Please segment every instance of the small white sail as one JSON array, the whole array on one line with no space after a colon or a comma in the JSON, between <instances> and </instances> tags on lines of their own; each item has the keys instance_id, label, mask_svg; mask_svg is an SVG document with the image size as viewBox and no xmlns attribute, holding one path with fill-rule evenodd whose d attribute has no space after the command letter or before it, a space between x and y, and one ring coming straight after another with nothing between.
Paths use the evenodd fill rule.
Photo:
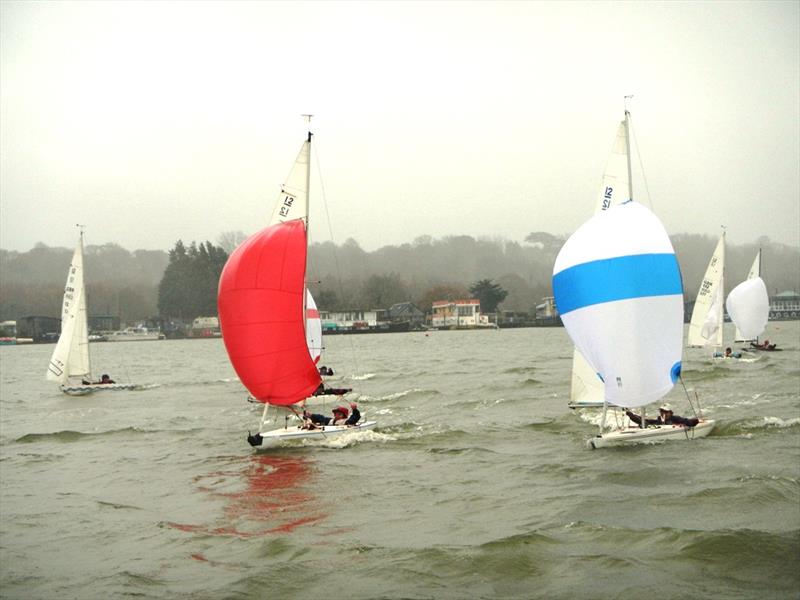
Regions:
<instances>
[{"instance_id":1,"label":"small white sail","mask_svg":"<svg viewBox=\"0 0 800 600\"><path fill-rule=\"evenodd\" d=\"M319 362L322 352L322 325L320 315L313 297L310 291L306 288L306 336L308 349L311 356L315 363Z\"/></svg>"},{"instance_id":2,"label":"small white sail","mask_svg":"<svg viewBox=\"0 0 800 600\"><path fill-rule=\"evenodd\" d=\"M562 247L554 266L553 289L565 328L576 346L603 379L607 401L618 406L641 406L658 400L672 388L680 372L683 325L683 303L680 271L669 237L658 219L650 210L635 202L627 202L595 216L579 228Z\"/></svg>"},{"instance_id":3,"label":"small white sail","mask_svg":"<svg viewBox=\"0 0 800 600\"><path fill-rule=\"evenodd\" d=\"M760 277L743 281L730 292L726 301L726 308L732 320L745 339L756 339L764 330L768 321L769 307L769 301L766 286Z\"/></svg>"},{"instance_id":4,"label":"small white sail","mask_svg":"<svg viewBox=\"0 0 800 600\"><path fill-rule=\"evenodd\" d=\"M68 383L70 378L88 378L92 375L89 354L88 329L84 280L83 253L83 235L81 231L79 242L75 250L68 272L63 299L61 319L61 333L51 358L46 376L48 380L56 381L62 384Z\"/></svg>"},{"instance_id":5,"label":"small white sail","mask_svg":"<svg viewBox=\"0 0 800 600\"><path fill-rule=\"evenodd\" d=\"M300 218L308 224L308 206L310 162L310 140L306 140L303 144L292 168L281 190L280 196L276 204L271 218L268 225Z\"/></svg>"},{"instance_id":6,"label":"small white sail","mask_svg":"<svg viewBox=\"0 0 800 600\"><path fill-rule=\"evenodd\" d=\"M688 333L688 345L693 347L714 346L723 346L723 302L725 251L725 232L723 231L705 273L695 302Z\"/></svg>"},{"instance_id":7,"label":"small white sail","mask_svg":"<svg viewBox=\"0 0 800 600\"><path fill-rule=\"evenodd\" d=\"M748 273L747 280L755 279L761 275L760 271L761 267L761 250L759 250L751 267ZM737 326L736 328L734 342L757 341L757 336L754 338L748 338L744 336Z\"/></svg>"}]
</instances>

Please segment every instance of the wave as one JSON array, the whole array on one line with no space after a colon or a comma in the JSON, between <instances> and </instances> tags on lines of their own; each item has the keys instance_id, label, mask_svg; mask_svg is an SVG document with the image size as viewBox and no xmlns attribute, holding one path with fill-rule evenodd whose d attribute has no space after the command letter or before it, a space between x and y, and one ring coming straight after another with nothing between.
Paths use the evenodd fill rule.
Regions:
<instances>
[{"instance_id":1,"label":"wave","mask_svg":"<svg viewBox=\"0 0 800 600\"><path fill-rule=\"evenodd\" d=\"M147 435L164 432L173 433L179 433L183 435L203 432L203 428L196 428L184 430L145 429L137 427L128 427L124 428L95 432L82 432L70 430L65 430L46 433L28 433L12 441L19 443L35 443L43 441L54 441L62 443L71 443L80 441L86 439L93 439L126 434Z\"/></svg>"},{"instance_id":2,"label":"wave","mask_svg":"<svg viewBox=\"0 0 800 600\"><path fill-rule=\"evenodd\" d=\"M800 417L784 419L779 417L765 416L718 423L712 435L719 436L730 436L746 434L751 434L754 432L773 432L779 430L800 428Z\"/></svg>"},{"instance_id":3,"label":"wave","mask_svg":"<svg viewBox=\"0 0 800 600\"><path fill-rule=\"evenodd\" d=\"M500 372L503 374L528 374L533 373L538 369L531 365L530 366L518 367L510 367Z\"/></svg>"}]
</instances>

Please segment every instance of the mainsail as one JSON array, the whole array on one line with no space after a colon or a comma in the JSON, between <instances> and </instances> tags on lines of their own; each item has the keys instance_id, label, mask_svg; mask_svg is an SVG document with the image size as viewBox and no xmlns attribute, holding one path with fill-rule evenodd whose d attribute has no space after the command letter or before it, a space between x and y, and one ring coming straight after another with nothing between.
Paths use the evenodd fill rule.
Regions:
<instances>
[{"instance_id":1,"label":"mainsail","mask_svg":"<svg viewBox=\"0 0 800 600\"><path fill-rule=\"evenodd\" d=\"M595 215L608 209L612 206L631 200L631 182L629 152L630 145L629 128L629 113L626 109L624 121L620 121L603 176L601 191L595 205ZM604 397L604 386L596 371L576 347L574 351L570 398L572 407L603 405Z\"/></svg>"},{"instance_id":2,"label":"mainsail","mask_svg":"<svg viewBox=\"0 0 800 600\"><path fill-rule=\"evenodd\" d=\"M63 385L69 382L70 378L90 378L91 372L89 346L83 259L83 232L81 231L78 245L76 246L69 269L64 292L61 317L61 333L51 358L46 376L48 380L59 382Z\"/></svg>"},{"instance_id":3,"label":"mainsail","mask_svg":"<svg viewBox=\"0 0 800 600\"><path fill-rule=\"evenodd\" d=\"M714 346L723 346L723 303L725 248L725 232L723 231L709 263L698 293L693 310L688 333L688 345L693 347Z\"/></svg>"},{"instance_id":4,"label":"mainsail","mask_svg":"<svg viewBox=\"0 0 800 600\"><path fill-rule=\"evenodd\" d=\"M594 216L571 236L560 251L554 266L553 290L563 323L574 344L596 369L604 383L607 403L630 407L641 406L659 399L671 389L680 373L683 324L682 284L677 258L663 225L651 211L636 202L627 202Z\"/></svg>"}]
</instances>

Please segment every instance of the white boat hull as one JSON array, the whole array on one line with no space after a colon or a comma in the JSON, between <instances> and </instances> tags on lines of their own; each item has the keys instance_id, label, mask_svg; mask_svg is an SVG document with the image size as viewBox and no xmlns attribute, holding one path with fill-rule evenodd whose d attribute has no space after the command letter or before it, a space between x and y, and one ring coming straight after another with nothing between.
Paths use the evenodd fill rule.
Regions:
<instances>
[{"instance_id":1,"label":"white boat hull","mask_svg":"<svg viewBox=\"0 0 800 600\"><path fill-rule=\"evenodd\" d=\"M300 426L289 427L260 432L262 440L260 447L268 447L295 440L324 440L344 434L372 429L377 425L377 421L365 421L355 425L343 425L339 426L335 425L321 426L315 429L304 429Z\"/></svg>"},{"instance_id":2,"label":"white boat hull","mask_svg":"<svg viewBox=\"0 0 800 600\"><path fill-rule=\"evenodd\" d=\"M642 429L637 426L620 429L593 437L587 441L587 446L592 449L647 443L655 443L672 440L690 440L706 437L714 427L716 421L710 420L701 420L695 427L688 427L677 425L660 425L652 426Z\"/></svg>"},{"instance_id":3,"label":"white boat hull","mask_svg":"<svg viewBox=\"0 0 800 600\"><path fill-rule=\"evenodd\" d=\"M62 385L60 388L63 393L74 396L81 396L90 394L99 391L135 390L137 386L131 383L125 384L118 384L98 384L76 385Z\"/></svg>"}]
</instances>

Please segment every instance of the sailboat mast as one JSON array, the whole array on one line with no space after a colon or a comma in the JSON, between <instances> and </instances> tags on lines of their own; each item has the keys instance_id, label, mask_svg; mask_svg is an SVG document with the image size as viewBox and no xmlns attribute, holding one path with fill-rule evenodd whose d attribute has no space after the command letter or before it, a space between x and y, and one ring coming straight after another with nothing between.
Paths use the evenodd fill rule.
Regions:
<instances>
[{"instance_id":1,"label":"sailboat mast","mask_svg":"<svg viewBox=\"0 0 800 600\"><path fill-rule=\"evenodd\" d=\"M626 154L628 177L628 199L633 200L633 192L632 169L631 156L630 133L630 112L625 108L625 117L624 121L625 125Z\"/></svg>"},{"instance_id":2,"label":"sailboat mast","mask_svg":"<svg viewBox=\"0 0 800 600\"><path fill-rule=\"evenodd\" d=\"M88 335L89 331L88 322L88 315L85 284L84 249L84 225L76 224L79 229L79 244L81 260L81 283L82 289L80 290L81 298L81 305L79 308L79 318L82 319L86 329L86 336L87 350L86 354L87 360L87 375L91 381L92 379L91 352L88 343ZM84 315L80 315L80 311L83 311Z\"/></svg>"},{"instance_id":3,"label":"sailboat mast","mask_svg":"<svg viewBox=\"0 0 800 600\"><path fill-rule=\"evenodd\" d=\"M313 115L304 113L303 117L305 118L309 128L307 136L308 151L307 155L306 176L306 218L305 222L306 230L306 253L304 273L307 274L308 264L308 243L310 231L310 191L311 157L311 149L312 133L310 129L310 123ZM304 283L303 296L303 325L306 332L308 331L307 316L307 284Z\"/></svg>"}]
</instances>

